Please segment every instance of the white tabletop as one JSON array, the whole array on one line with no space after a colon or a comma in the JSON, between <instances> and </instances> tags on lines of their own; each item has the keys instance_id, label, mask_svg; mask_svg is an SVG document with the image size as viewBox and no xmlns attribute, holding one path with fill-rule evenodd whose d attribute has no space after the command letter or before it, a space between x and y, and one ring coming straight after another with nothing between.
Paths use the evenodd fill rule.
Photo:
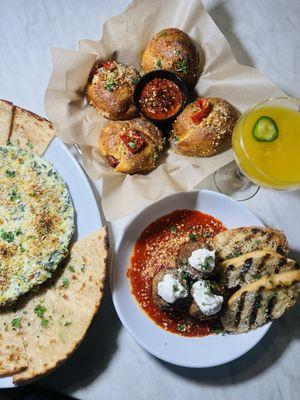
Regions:
<instances>
[{"instance_id":1,"label":"white tabletop","mask_svg":"<svg viewBox=\"0 0 300 400\"><path fill-rule=\"evenodd\" d=\"M72 395L80 399L106 399L113 400L150 399L241 400L266 399L295 400L299 398L300 386L299 374L300 344L299 305L274 324L264 339L251 351L241 358L227 365L206 370L181 368L169 365L154 358L139 347L122 327L114 310L108 288L102 306L85 340L71 359L54 373L40 381L39 385ZM103 23L109 17L119 13L128 5L129 0L26 0L0 0L0 73L1 79L0 96L44 116L44 93L51 71L50 46L76 49L78 40L84 38L96 39L100 37ZM300 19L300 0L215 0L204 0L210 14L228 39L238 60L242 63L255 66L289 94L300 97L300 37L299 33ZM284 230L288 237L293 256L300 261L300 191L282 193L261 189L255 197L244 203L250 208L268 225L275 226ZM209 179L200 186L214 188ZM118 233L113 225L114 233Z\"/></svg>"}]
</instances>

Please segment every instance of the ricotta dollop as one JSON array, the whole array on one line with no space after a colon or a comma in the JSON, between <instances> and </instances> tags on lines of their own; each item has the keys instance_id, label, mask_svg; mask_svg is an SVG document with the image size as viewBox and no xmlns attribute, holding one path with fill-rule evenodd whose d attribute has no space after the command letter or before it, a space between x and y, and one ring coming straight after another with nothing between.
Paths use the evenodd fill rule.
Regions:
<instances>
[{"instance_id":1,"label":"ricotta dollop","mask_svg":"<svg viewBox=\"0 0 300 400\"><path fill-rule=\"evenodd\" d=\"M211 272L214 270L215 266L215 250L211 250L211 251L205 248L200 248L194 251L193 251L191 255L188 259L190 266L201 272Z\"/></svg>"},{"instance_id":2,"label":"ricotta dollop","mask_svg":"<svg viewBox=\"0 0 300 400\"><path fill-rule=\"evenodd\" d=\"M164 300L168 303L173 304L177 300L182 298L186 298L188 296L188 292L187 290L174 275L167 273L166 275L165 273L163 280L158 283L158 295Z\"/></svg>"},{"instance_id":3,"label":"ricotta dollop","mask_svg":"<svg viewBox=\"0 0 300 400\"><path fill-rule=\"evenodd\" d=\"M195 283L193 284L192 289L193 297L196 303L204 315L213 315L217 313L221 310L223 301L223 296L215 295L211 290L208 284L204 280L200 279Z\"/></svg>"}]
</instances>

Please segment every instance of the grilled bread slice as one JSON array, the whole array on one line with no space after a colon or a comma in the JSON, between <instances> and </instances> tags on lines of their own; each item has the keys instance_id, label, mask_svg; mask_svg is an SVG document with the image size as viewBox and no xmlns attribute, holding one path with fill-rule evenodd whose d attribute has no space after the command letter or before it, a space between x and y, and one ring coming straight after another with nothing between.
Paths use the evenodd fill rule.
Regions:
<instances>
[{"instance_id":1,"label":"grilled bread slice","mask_svg":"<svg viewBox=\"0 0 300 400\"><path fill-rule=\"evenodd\" d=\"M295 304L300 288L300 270L293 270L261 278L254 282L248 284L244 286L230 297L221 317L221 321L225 330L232 333L243 333L254 329L265 324L274 319L280 318L284 312L291 308Z\"/></svg>"},{"instance_id":2,"label":"grilled bread slice","mask_svg":"<svg viewBox=\"0 0 300 400\"><path fill-rule=\"evenodd\" d=\"M272 275L272 274L295 269L297 265L296 262L272 251L256 250L256 251L242 255L238 257L223 261L219 265L219 271L221 282L224 285L228 288L234 288L254 281L264 276Z\"/></svg>"},{"instance_id":3,"label":"grilled bread slice","mask_svg":"<svg viewBox=\"0 0 300 400\"><path fill-rule=\"evenodd\" d=\"M283 232L276 230L263 227L253 227L243 227L235 229L226 230L219 233L212 239L212 244L216 252L217 257L219 261L225 260L240 256L240 255L258 250L268 250L276 252L285 256L288 252L288 247L287 240Z\"/></svg>"}]
</instances>

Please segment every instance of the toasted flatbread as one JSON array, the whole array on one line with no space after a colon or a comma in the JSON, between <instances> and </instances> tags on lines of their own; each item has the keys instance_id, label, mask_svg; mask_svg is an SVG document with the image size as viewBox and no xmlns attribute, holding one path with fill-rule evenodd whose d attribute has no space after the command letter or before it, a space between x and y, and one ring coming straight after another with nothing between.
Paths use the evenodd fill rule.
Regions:
<instances>
[{"instance_id":1,"label":"toasted flatbread","mask_svg":"<svg viewBox=\"0 0 300 400\"><path fill-rule=\"evenodd\" d=\"M222 324L227 331L234 333L243 333L261 326L274 319L280 318L284 312L291 308L296 302L299 292L300 274L300 270L293 270L262 278L246 285L232 295L229 299L221 319Z\"/></svg>"},{"instance_id":2,"label":"toasted flatbread","mask_svg":"<svg viewBox=\"0 0 300 400\"><path fill-rule=\"evenodd\" d=\"M63 264L61 274L57 280L48 285L39 293L30 299L22 310L17 311L22 313L22 333L28 358L28 368L13 377L14 383L22 383L33 379L50 372L68 358L82 341L100 304L104 289L108 252L108 244L107 227L100 231L92 234L74 244L71 250L69 261Z\"/></svg>"},{"instance_id":3,"label":"toasted flatbread","mask_svg":"<svg viewBox=\"0 0 300 400\"><path fill-rule=\"evenodd\" d=\"M55 282L54 286L56 294L71 302L81 306L85 306L91 309L98 306L95 300L103 290L105 277L105 271L104 267L106 262L108 243L107 228L89 235L88 240L83 241L79 241L73 245L70 256L67 261L67 265L63 269L63 271ZM94 267L100 263L102 266L102 271Z\"/></svg>"},{"instance_id":4,"label":"toasted flatbread","mask_svg":"<svg viewBox=\"0 0 300 400\"><path fill-rule=\"evenodd\" d=\"M212 241L212 245L216 251L216 254L219 261L225 260L240 256L240 255L258 250L268 250L276 252L283 255L287 255L288 251L288 244L284 233L278 230L268 228L251 226L253 227L244 227L222 231L213 237Z\"/></svg>"},{"instance_id":5,"label":"toasted flatbread","mask_svg":"<svg viewBox=\"0 0 300 400\"><path fill-rule=\"evenodd\" d=\"M0 312L0 376L12 375L25 369L28 365L28 360L26 351L24 345L21 329L19 316L15 312L11 311L4 312Z\"/></svg>"},{"instance_id":6,"label":"toasted flatbread","mask_svg":"<svg viewBox=\"0 0 300 400\"><path fill-rule=\"evenodd\" d=\"M42 155L45 151L53 138L55 134L54 128L50 121L22 108L14 106L13 115L13 119L9 139L11 143L24 149L31 150L37 154Z\"/></svg>"},{"instance_id":7,"label":"toasted flatbread","mask_svg":"<svg viewBox=\"0 0 300 400\"><path fill-rule=\"evenodd\" d=\"M12 120L13 110L13 104L10 102L4 100L0 100L0 145L6 145L9 137Z\"/></svg>"},{"instance_id":8,"label":"toasted flatbread","mask_svg":"<svg viewBox=\"0 0 300 400\"><path fill-rule=\"evenodd\" d=\"M292 270L296 268L296 262L281 255L275 252L262 250L258 250L253 252L244 254L238 257L221 262L219 266L219 273L221 281L227 288L234 288L238 286L242 286L246 284L254 281L264 276L266 276L284 271Z\"/></svg>"}]
</instances>

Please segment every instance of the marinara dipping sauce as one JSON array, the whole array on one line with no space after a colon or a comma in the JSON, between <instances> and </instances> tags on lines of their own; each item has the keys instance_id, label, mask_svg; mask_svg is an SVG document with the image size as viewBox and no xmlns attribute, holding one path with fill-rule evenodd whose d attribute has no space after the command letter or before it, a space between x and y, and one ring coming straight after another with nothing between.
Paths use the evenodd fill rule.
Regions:
<instances>
[{"instance_id":1,"label":"marinara dipping sauce","mask_svg":"<svg viewBox=\"0 0 300 400\"><path fill-rule=\"evenodd\" d=\"M173 311L173 313L162 311L155 306L152 294L152 285L153 277L159 272L161 268L173 268L177 267L176 262L178 252L181 246L186 243L192 241L200 241L205 245L216 234L226 229L222 222L211 216L195 210L177 210L172 213L162 217L150 224L141 234L134 247L129 268L127 274L130 280L132 292L139 305L144 311L157 325L166 330L184 336L205 336L217 331L220 326L218 320L207 321L203 321L190 317L186 311L182 313Z\"/></svg>"},{"instance_id":2,"label":"marinara dipping sauce","mask_svg":"<svg viewBox=\"0 0 300 400\"><path fill-rule=\"evenodd\" d=\"M134 90L133 97L134 103L138 111L147 118L161 124L164 124L172 121L183 109L187 101L188 93L187 87L184 81L175 73L171 71L161 70L155 70L143 75L136 85Z\"/></svg>"},{"instance_id":3,"label":"marinara dipping sauce","mask_svg":"<svg viewBox=\"0 0 300 400\"><path fill-rule=\"evenodd\" d=\"M183 95L181 90L175 82L169 79L165 78L156 77L145 84L144 88L142 89L139 102L140 102L141 111L146 117L157 120L164 120L169 118L175 115L180 109L182 105L183 101Z\"/></svg>"}]
</instances>

